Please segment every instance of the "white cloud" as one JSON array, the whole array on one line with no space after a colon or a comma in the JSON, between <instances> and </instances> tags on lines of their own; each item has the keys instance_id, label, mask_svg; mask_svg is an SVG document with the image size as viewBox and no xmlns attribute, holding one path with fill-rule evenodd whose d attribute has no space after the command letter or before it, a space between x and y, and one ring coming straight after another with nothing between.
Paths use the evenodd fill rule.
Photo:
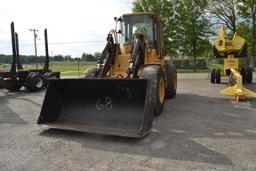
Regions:
<instances>
[{"instance_id":1,"label":"white cloud","mask_svg":"<svg viewBox=\"0 0 256 171\"><path fill-rule=\"evenodd\" d=\"M48 28L49 43L54 42L75 42L98 41L104 41L109 30L115 27L113 17L118 16L124 13L131 12L132 2L134 0L94 0L92 1L86 0L23 0L10 0L1 2L0 11L0 53L11 54L10 29L11 20L15 22L15 30L19 33L21 54L34 54L33 46L24 46L28 44L33 44L33 34L29 30L29 28L37 28L39 32L38 49L39 55L44 55L44 48L39 44L43 44L43 32L44 28ZM95 43L50 45L49 48L55 54L62 54L66 55L70 54L73 56L80 56L82 52L92 53L96 51L100 51L103 49L105 42L100 43Z\"/></svg>"}]
</instances>

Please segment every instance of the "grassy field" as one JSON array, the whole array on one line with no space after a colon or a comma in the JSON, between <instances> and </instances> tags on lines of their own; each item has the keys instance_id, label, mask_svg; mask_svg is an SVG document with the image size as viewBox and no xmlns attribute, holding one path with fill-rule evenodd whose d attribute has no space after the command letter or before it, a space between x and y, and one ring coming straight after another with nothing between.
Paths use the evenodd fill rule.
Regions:
<instances>
[{"instance_id":1,"label":"grassy field","mask_svg":"<svg viewBox=\"0 0 256 171\"><path fill-rule=\"evenodd\" d=\"M51 63L50 64L50 69L53 71L57 71L61 72L61 76L79 76L83 75L85 70L89 67L94 65L96 63L88 62L79 62L79 64L76 62L53 62Z\"/></svg>"},{"instance_id":2,"label":"grassy field","mask_svg":"<svg viewBox=\"0 0 256 171\"><path fill-rule=\"evenodd\" d=\"M56 71L61 72L61 76L79 76L83 75L85 70L89 67L94 65L96 63L90 62L79 62L79 65L78 62L50 62L50 68L52 71ZM40 69L44 66L42 65L23 65L23 69L27 70L30 69ZM0 71L9 71L10 69L10 65L4 64L6 65L1 65L0 63Z\"/></svg>"}]
</instances>

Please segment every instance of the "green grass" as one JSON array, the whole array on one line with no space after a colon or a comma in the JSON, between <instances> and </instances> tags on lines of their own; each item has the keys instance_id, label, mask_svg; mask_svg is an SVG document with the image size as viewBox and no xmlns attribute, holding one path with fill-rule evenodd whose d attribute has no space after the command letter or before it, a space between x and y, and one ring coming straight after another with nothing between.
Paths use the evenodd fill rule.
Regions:
<instances>
[{"instance_id":1,"label":"green grass","mask_svg":"<svg viewBox=\"0 0 256 171\"><path fill-rule=\"evenodd\" d=\"M52 71L57 72L61 72L61 76L74 76L83 75L85 70L89 67L94 65L96 63L90 62L80 62L79 65L79 72L78 69L78 63L76 62L50 62L50 67L49 67ZM24 69L38 69L42 68L42 66L38 66L38 67L35 65L27 65L29 66L24 66Z\"/></svg>"},{"instance_id":2,"label":"green grass","mask_svg":"<svg viewBox=\"0 0 256 171\"><path fill-rule=\"evenodd\" d=\"M216 68L223 69L224 65L225 64L222 64L212 63L210 67L211 68Z\"/></svg>"},{"instance_id":3,"label":"green grass","mask_svg":"<svg viewBox=\"0 0 256 171\"><path fill-rule=\"evenodd\" d=\"M204 70L197 69L196 72L192 69L177 69L177 72L180 73L206 73L210 71L206 69Z\"/></svg>"}]
</instances>

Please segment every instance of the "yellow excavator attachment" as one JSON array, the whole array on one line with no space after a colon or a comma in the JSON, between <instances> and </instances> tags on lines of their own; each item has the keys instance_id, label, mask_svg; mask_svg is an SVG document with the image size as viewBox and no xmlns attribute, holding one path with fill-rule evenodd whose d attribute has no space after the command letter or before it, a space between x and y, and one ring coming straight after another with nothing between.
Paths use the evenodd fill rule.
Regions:
<instances>
[{"instance_id":1,"label":"yellow excavator attachment","mask_svg":"<svg viewBox=\"0 0 256 171\"><path fill-rule=\"evenodd\" d=\"M243 87L242 81L242 77L236 70L232 69L231 68L231 73L230 77L231 79L231 83L232 85L220 91L220 94L223 95L230 96L234 96L236 100L237 101L242 100L240 99L251 98L256 98L256 93Z\"/></svg>"}]
</instances>

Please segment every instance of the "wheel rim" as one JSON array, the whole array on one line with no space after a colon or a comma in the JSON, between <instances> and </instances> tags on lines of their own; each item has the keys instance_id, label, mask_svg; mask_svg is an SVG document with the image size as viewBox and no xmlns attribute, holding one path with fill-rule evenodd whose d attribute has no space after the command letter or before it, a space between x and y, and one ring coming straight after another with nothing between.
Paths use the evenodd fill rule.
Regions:
<instances>
[{"instance_id":1,"label":"wheel rim","mask_svg":"<svg viewBox=\"0 0 256 171\"><path fill-rule=\"evenodd\" d=\"M177 86L177 75L175 75L174 80L174 89L176 92Z\"/></svg>"},{"instance_id":2,"label":"wheel rim","mask_svg":"<svg viewBox=\"0 0 256 171\"><path fill-rule=\"evenodd\" d=\"M159 84L159 98L161 105L164 101L165 95L164 97L165 93L165 87L164 80L162 79L160 79Z\"/></svg>"},{"instance_id":3,"label":"wheel rim","mask_svg":"<svg viewBox=\"0 0 256 171\"><path fill-rule=\"evenodd\" d=\"M41 88L43 85L43 80L40 78L38 78L38 81L36 85L37 88Z\"/></svg>"}]
</instances>

